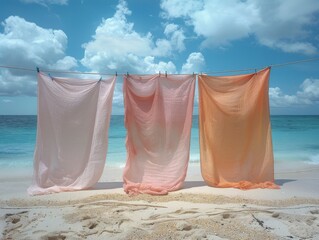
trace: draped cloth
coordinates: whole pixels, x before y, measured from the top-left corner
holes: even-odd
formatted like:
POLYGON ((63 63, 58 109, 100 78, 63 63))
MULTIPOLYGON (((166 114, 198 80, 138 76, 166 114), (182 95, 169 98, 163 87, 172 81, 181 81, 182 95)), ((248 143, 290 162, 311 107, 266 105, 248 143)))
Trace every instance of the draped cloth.
POLYGON ((127 150, 127 159, 123 176, 125 193, 134 194, 144 193, 156 195, 162 195, 181 188, 185 179, 188 165, 190 148, 190 135, 194 97, 195 81, 195 76, 191 75, 148 75, 146 76, 130 75, 124 77, 123 91, 124 95, 125 113, 125 126, 127 130, 126 146, 127 150))
POLYGON ((199 121, 200 145, 201 172, 204 179, 208 185, 216 187, 231 187, 243 189, 260 188, 279 188, 274 183, 274 164, 272 144, 271 127, 269 116, 268 84, 270 72, 270 67, 253 74, 233 76, 214 77, 210 76, 199 76, 199 121))
POLYGON ((28 188, 28 193, 33 195, 75 190, 86 189, 94 185, 99 179, 103 171, 106 157, 108 142, 107 138, 112 104, 112 99, 115 83, 115 77, 104 81, 57 78, 52 78, 41 73, 38 73, 38 104, 37 137, 34 158, 34 174, 32 186, 28 188))

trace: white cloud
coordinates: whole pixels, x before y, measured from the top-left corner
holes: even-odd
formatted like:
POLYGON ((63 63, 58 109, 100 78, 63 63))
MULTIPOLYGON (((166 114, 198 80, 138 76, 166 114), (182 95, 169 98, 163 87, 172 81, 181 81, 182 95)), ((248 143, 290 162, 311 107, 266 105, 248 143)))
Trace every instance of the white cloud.
POLYGON ((13 101, 9 99, 3 99, 2 102, 5 103, 11 103, 13 101))
POLYGON ((297 95, 299 98, 308 99, 309 103, 315 103, 319 102, 319 79, 307 79, 300 85, 301 91, 297 91, 297 95))
POLYGON ((204 1, 202 0, 189 0, 185 1, 177 0, 162 0, 161 3, 161 8, 165 10, 165 12, 163 12, 163 16, 167 18, 172 18, 187 17, 189 16, 191 12, 197 11, 202 9, 204 1))
POLYGON ((265 45, 272 48, 276 48, 280 49, 285 52, 290 53, 302 53, 306 55, 312 55, 316 53, 317 51, 317 49, 313 44, 305 42, 287 42, 281 41, 265 40, 260 41, 265 45))
POLYGON ((32 3, 39 4, 45 6, 53 4, 60 5, 66 5, 68 4, 68 0, 20 0, 21 2, 28 3, 32 3))
POLYGON ((173 62, 169 61, 168 62, 160 61, 157 63, 155 62, 155 58, 152 56, 148 56, 143 59, 143 61, 142 66, 139 66, 139 72, 144 73, 150 73, 165 72, 165 71, 168 73, 176 73, 176 68, 173 62))
POLYGON ((319 79, 305 79, 303 83, 300 86, 300 91, 297 91, 297 93, 293 95, 284 94, 279 87, 271 88, 269 88, 270 105, 273 107, 286 107, 300 105, 308 105, 315 104, 319 103, 319 79))
POLYGON ((50 69, 67 70, 71 69, 72 68, 77 66, 77 60, 74 58, 70 56, 66 56, 58 60, 54 63, 52 64, 48 64, 48 68, 50 69))
MULTIPOLYGON (((37 87, 36 76, 28 75, 19 75, 18 76, 19 72, 11 73, 12 72, 6 69, 1 69, 0 72, 0 96, 10 96, 25 95, 34 96, 36 95, 37 87)), ((24 71, 21 73, 25 73, 24 71)))
POLYGON ((250 0, 250 3, 254 4, 259 10, 259 14, 262 21, 254 26, 254 34, 261 44, 273 48, 278 48, 285 52, 291 52, 307 54, 309 55, 317 53, 317 47, 313 45, 314 44, 308 41, 312 34, 310 26, 316 27, 314 26, 319 23, 314 18, 319 11, 319 2, 316 0, 308 0, 304 1, 294 0, 287 1, 281 0, 261 1, 263 0, 254 1, 250 0))
POLYGON ((159 57, 162 56, 167 56, 171 55, 171 54, 173 50, 172 45, 170 41, 166 39, 157 39, 156 42, 156 47, 151 51, 152 55, 159 57))
POLYGON ((182 68, 181 73, 197 73, 203 70, 203 68, 205 65, 205 59, 201 52, 194 52, 190 54, 186 61, 187 62, 183 64, 182 68))
POLYGON ((126 15, 132 14, 125 1, 120 1, 117 6, 117 10, 112 18, 103 19, 101 23, 97 28, 90 42, 83 44, 84 52, 84 56, 81 61, 83 65, 95 71, 106 72, 115 72, 146 73, 154 73, 159 71, 171 73, 176 73, 176 66, 170 61, 166 62, 157 60, 156 57, 166 57, 171 55, 174 50, 182 51, 185 47, 183 42, 185 38, 183 31, 177 25, 169 24, 165 28, 164 33, 168 39, 158 39, 154 41, 153 37, 151 33, 141 34, 134 30, 134 24, 127 20, 126 15), (177 30, 172 32, 172 27, 177 30))
POLYGON ((282 0, 246 0, 248 1, 234 0, 221 1, 215 0, 186 1, 172 0, 161 0, 161 6, 164 17, 169 19, 176 18, 183 18, 186 22, 186 24, 192 26, 196 34, 205 38, 201 46, 208 47, 225 46, 233 41, 251 36, 255 36, 259 43, 268 47, 279 49, 285 52, 290 52, 306 54, 314 54, 318 51, 314 43, 309 40, 315 32, 311 32, 311 26, 315 26, 319 23, 314 19, 319 10, 319 1, 315 0, 305 0, 307 1, 293 0, 288 1, 282 0))
POLYGON ((184 42, 185 38, 184 32, 178 25, 174 24, 167 24, 164 31, 165 35, 170 38, 170 41, 172 45, 172 47, 176 49, 180 52, 186 49, 185 48, 184 42))
POLYGON ((269 92, 270 104, 272 107, 287 107, 298 103, 298 100, 296 96, 294 95, 287 95, 283 93, 279 87, 274 87, 276 88, 269 88, 269 92))
POLYGON ((234 40, 240 39, 249 36, 253 29, 252 28, 254 23, 260 21, 258 15, 258 11, 253 5, 249 5, 245 2, 234 0, 230 0, 226 1, 206 1, 202 10, 192 13, 192 19, 194 27, 194 30, 198 35, 206 37, 203 43, 203 46, 214 46, 225 45, 234 40))
MULTIPOLYGON (((65 52, 67 44, 67 37, 64 32, 60 30, 46 29, 42 28, 31 22, 27 22, 25 19, 15 16, 10 16, 1 24, 4 28, 3 33, 0 33, 0 62, 4 65, 15 66, 27 68, 35 68, 35 66, 39 66, 40 68, 69 70, 77 66, 77 60, 72 57, 65 55, 65 52)), ((19 95, 23 94, 32 95, 36 95, 36 78, 34 73, 16 70, 0 69, 0 95, 19 95)))

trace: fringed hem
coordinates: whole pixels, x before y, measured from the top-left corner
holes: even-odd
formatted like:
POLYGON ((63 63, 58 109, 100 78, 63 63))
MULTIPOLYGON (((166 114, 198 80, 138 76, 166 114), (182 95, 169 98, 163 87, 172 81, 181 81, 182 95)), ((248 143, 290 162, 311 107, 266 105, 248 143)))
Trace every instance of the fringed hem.
POLYGON ((167 195, 169 192, 178 190, 179 188, 180 190, 180 186, 171 187, 155 186, 150 184, 140 183, 128 183, 124 184, 124 191, 131 196, 142 194, 159 195, 167 195))
POLYGON ((212 183, 206 182, 209 186, 221 188, 237 188, 243 190, 255 189, 259 188, 264 189, 280 189, 280 187, 278 185, 271 181, 268 181, 259 183, 255 183, 248 181, 242 181, 238 182, 234 182, 216 183, 212 183))

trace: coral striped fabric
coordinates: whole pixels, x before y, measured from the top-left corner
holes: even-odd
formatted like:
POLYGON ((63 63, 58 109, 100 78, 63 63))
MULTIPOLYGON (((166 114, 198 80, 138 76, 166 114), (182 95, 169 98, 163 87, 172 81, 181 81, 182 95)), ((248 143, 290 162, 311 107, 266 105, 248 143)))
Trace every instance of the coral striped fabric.
POLYGON ((204 179, 208 185, 216 187, 231 187, 243 189, 260 188, 279 188, 274 183, 274 164, 272 144, 271 129, 269 114, 268 84, 270 72, 270 67, 257 73, 244 75, 216 77, 208 76, 199 76, 199 121, 200 143, 201 173, 204 179))
POLYGON ((28 188, 28 193, 32 195, 66 191, 71 191, 89 188, 97 182, 102 174, 105 162, 108 142, 107 138, 112 104, 112 99, 115 82, 115 77, 108 80, 99 81, 93 80, 68 79, 62 78, 51 78, 39 72, 38 77, 38 114, 37 137, 34 161, 34 180, 32 186, 28 188))
POLYGON ((123 87, 125 107, 125 125, 127 129, 127 138, 126 142, 127 152, 127 161, 123 176, 125 193, 134 194, 144 193, 158 195, 166 194, 170 191, 178 190, 182 187, 186 175, 189 158, 190 144, 190 133, 192 121, 192 117, 195 83, 195 76, 191 75, 151 75, 144 76, 130 75, 124 77, 124 83, 123 87))

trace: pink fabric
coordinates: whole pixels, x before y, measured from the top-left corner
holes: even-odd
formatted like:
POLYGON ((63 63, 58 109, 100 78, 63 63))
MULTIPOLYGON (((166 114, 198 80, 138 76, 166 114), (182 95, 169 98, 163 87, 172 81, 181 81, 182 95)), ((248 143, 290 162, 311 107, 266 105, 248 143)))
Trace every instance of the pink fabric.
POLYGON ((28 189, 28 193, 32 195, 42 194, 65 191, 71 191, 89 188, 95 184, 99 179, 102 173, 105 162, 108 142, 107 139, 112 103, 112 99, 115 82, 115 77, 104 81, 57 78, 51 78, 41 73, 38 76, 38 114, 37 137, 34 161, 34 178, 33 185, 28 189))
POLYGON ((152 75, 144 76, 129 75, 124 77, 124 83, 123 87, 125 107, 125 125, 127 129, 127 135, 126 146, 128 155, 123 177, 124 183, 124 189, 126 193, 131 194, 145 193, 157 195, 166 194, 170 191, 176 190, 182 187, 186 175, 189 158, 190 144, 190 133, 192 121, 192 117, 195 83, 195 76, 191 75, 167 76, 152 75))

